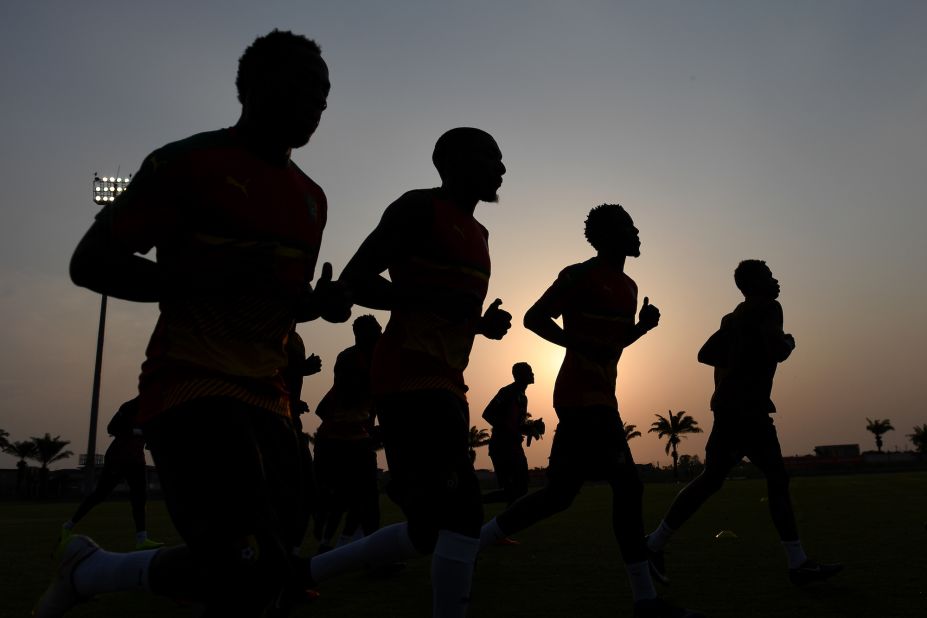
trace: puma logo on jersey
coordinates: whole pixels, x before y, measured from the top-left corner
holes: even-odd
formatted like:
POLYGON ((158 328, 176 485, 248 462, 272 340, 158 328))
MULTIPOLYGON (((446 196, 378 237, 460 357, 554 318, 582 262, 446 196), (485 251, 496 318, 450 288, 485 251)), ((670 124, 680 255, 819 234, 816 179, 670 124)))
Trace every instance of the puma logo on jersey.
POLYGON ((247 180, 240 182, 236 179, 231 176, 226 176, 225 180, 227 184, 228 184, 240 190, 244 194, 246 198, 249 196, 248 191, 246 185, 251 181, 247 180))

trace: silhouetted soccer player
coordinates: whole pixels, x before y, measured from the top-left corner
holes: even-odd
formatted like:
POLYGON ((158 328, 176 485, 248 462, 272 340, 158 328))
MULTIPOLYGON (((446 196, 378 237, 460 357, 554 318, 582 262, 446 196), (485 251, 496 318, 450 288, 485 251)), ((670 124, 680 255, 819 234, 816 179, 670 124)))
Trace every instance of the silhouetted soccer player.
POLYGON ((777 299, 780 292, 779 284, 763 260, 745 260, 735 269, 734 280, 746 299, 722 319, 720 328, 699 351, 698 361, 714 367, 715 390, 711 400, 714 422, 706 447, 705 470, 680 491, 658 528, 648 536, 648 547, 653 552, 651 563, 655 576, 667 582, 662 552, 671 535, 683 525, 711 495, 720 489, 730 471, 745 456, 764 473, 767 480, 769 510, 788 558, 789 576, 793 583, 800 585, 830 578, 843 568, 838 564, 821 564, 807 557, 801 545, 790 498, 789 481, 771 414, 777 412, 770 395, 777 364, 786 360, 795 347, 794 338, 783 331, 783 311, 777 299))
POLYGON ((642 617, 677 617, 701 615, 672 606, 657 597, 648 568, 648 556, 644 539, 641 504, 643 488, 626 440, 615 394, 618 362, 623 350, 659 324, 659 311, 645 298, 636 323, 638 285, 624 273, 626 258, 640 256, 640 240, 632 219, 619 204, 603 204, 592 209, 585 220, 585 236, 596 252, 596 257, 567 267, 524 316, 525 326, 550 342, 567 349, 556 380, 553 399, 559 421, 553 441, 545 487, 522 498, 482 527, 481 543, 485 547, 568 508, 586 480, 608 480, 613 492, 612 524, 630 580, 634 601, 634 615, 642 617), (562 328, 555 320, 562 315, 562 328))
POLYGON ((335 546, 334 538, 343 513, 348 513, 350 521, 345 527, 348 534, 356 523, 364 535, 369 535, 379 528, 380 518, 376 452, 371 433, 375 417, 371 378, 374 348, 382 333, 382 327, 373 315, 363 315, 354 320, 353 327, 355 344, 339 353, 334 368, 334 384, 317 406, 316 413, 323 421, 317 432, 315 444, 316 466, 325 512, 325 524, 319 551, 324 552, 335 546))
POLYGON ((292 548, 293 555, 298 555, 310 521, 313 517, 318 518, 320 514, 318 510, 319 505, 317 484, 312 453, 309 447, 309 437, 303 430, 301 415, 308 411, 308 406, 301 398, 304 378, 319 373, 322 367, 321 357, 313 353, 307 356, 304 342, 294 327, 288 336, 285 347, 287 358, 287 365, 282 375, 290 398, 290 417, 300 445, 299 453, 301 466, 301 476, 304 492, 304 498, 302 504, 302 523, 298 525, 299 530, 292 548))
POLYGON ((364 539, 317 556, 311 561, 313 577, 319 581, 367 564, 376 567, 424 554, 432 554, 433 614, 439 617, 463 616, 466 612, 482 517, 481 491, 468 454, 469 419, 464 372, 476 334, 500 340, 510 327, 511 316, 500 308, 498 299, 482 312, 490 274, 488 232, 473 216, 478 201, 495 202, 505 169, 499 148, 491 135, 474 128, 455 128, 439 137, 432 158, 443 183, 440 188, 409 191, 388 207, 378 225, 345 268, 341 280, 348 285, 357 304, 391 311, 391 317, 375 349, 372 378, 391 481, 388 493, 400 506, 409 521, 385 527, 364 539), (390 281, 380 275, 388 269, 390 281))
POLYGON ((351 310, 326 263, 314 291, 311 286, 328 209, 324 192, 290 160, 291 149, 305 145, 317 128, 330 90, 327 68, 316 42, 289 32, 275 31, 254 41, 240 58, 236 83, 243 111, 235 127, 201 134, 164 146, 148 156, 126 191, 102 209, 72 257, 71 274, 76 284, 126 300, 160 303, 160 316, 149 344, 140 379, 140 421, 157 469, 170 517, 186 545, 125 554, 105 552, 89 539, 76 534, 61 551, 59 573, 36 607, 37 616, 58 616, 82 599, 104 592, 139 589, 205 603, 204 616, 260 616, 294 575, 291 551, 301 524, 303 492, 298 440, 290 418, 290 397, 282 375, 288 363, 284 344, 295 323, 320 316, 330 321, 346 321, 351 310), (156 262, 140 256, 156 248, 156 262))
POLYGON ((526 392, 527 386, 534 383, 534 376, 531 366, 525 362, 519 362, 512 366, 513 383, 501 388, 486 407, 482 416, 493 428, 488 447, 495 473, 500 489, 484 495, 484 503, 503 501, 510 505, 516 500, 527 493, 528 483, 528 464, 523 447, 523 435, 528 435, 532 430, 529 421, 526 392))
POLYGON ((147 487, 146 464, 144 452, 144 439, 137 422, 139 403, 137 397, 122 404, 108 424, 106 432, 114 438, 104 454, 104 465, 94 489, 82 502, 68 521, 62 525, 61 542, 65 543, 72 536, 74 526, 78 523, 95 507, 106 499, 123 480, 128 484, 132 514, 135 527, 135 546, 138 550, 159 548, 165 544, 149 539, 147 535, 146 516, 147 487))

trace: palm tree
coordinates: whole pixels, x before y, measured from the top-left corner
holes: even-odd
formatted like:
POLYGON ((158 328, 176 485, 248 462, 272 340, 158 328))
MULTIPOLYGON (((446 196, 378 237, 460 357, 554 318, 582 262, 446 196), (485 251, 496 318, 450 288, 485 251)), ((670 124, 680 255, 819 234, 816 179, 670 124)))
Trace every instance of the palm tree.
POLYGON ((6 430, 0 429, 0 451, 5 451, 9 445, 9 441, 8 440, 9 434, 6 430))
POLYGON ((642 436, 641 432, 636 430, 636 425, 627 423, 623 423, 625 437, 627 442, 634 438, 642 436))
POLYGON ((35 446, 35 454, 31 457, 42 464, 39 473, 39 485, 40 495, 44 496, 47 487, 48 465, 55 462, 65 459, 74 454, 69 450, 63 450, 70 442, 66 440, 61 440, 59 436, 52 437, 47 431, 42 438, 32 437, 31 439, 35 446))
POLYGON ((469 453, 471 462, 475 461, 476 455, 475 449, 486 445, 489 443, 490 433, 488 429, 479 429, 475 426, 471 426, 468 439, 469 453))
POLYGON ((894 429, 889 419, 882 420, 878 419, 872 420, 867 417, 867 425, 866 430, 874 434, 878 452, 882 452, 882 448, 883 444, 882 435, 894 429))
POLYGON ((917 452, 922 453, 927 453, 927 423, 919 426, 914 426, 912 434, 908 434, 907 436, 914 445, 917 452))
POLYGON ((20 498, 25 498, 31 493, 27 488, 27 468, 26 459, 30 459, 34 457, 36 450, 34 442, 30 441, 16 441, 7 445, 3 450, 7 453, 19 458, 17 463, 16 492, 20 498))
POLYGON ((669 409, 667 418, 659 414, 655 414, 658 420, 653 422, 647 433, 658 432, 658 438, 669 436, 665 450, 668 455, 672 451, 674 477, 678 482, 678 459, 677 446, 686 433, 701 433, 703 430, 697 426, 697 421, 682 410, 675 414, 669 409))
POLYGON ((20 459, 20 462, 24 464, 26 459, 30 459, 34 456, 36 449, 34 442, 30 441, 16 441, 9 444, 3 448, 3 451, 20 459))

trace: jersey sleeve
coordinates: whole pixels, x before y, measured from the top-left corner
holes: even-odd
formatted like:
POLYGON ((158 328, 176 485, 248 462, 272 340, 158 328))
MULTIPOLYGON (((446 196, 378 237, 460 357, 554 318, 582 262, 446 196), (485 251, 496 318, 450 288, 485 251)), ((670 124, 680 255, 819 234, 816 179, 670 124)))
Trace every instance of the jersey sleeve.
POLYGON ((545 314, 552 318, 557 318, 561 316, 568 307, 571 291, 574 287, 576 282, 574 273, 569 269, 565 269, 559 273, 558 277, 535 304, 544 310, 545 314))
POLYGON ((178 162, 160 150, 148 156, 124 192, 112 203, 103 208, 97 216, 98 220, 108 225, 113 237, 120 246, 135 253, 145 254, 176 231, 179 218, 178 205, 183 198, 184 189, 177 177, 178 162))

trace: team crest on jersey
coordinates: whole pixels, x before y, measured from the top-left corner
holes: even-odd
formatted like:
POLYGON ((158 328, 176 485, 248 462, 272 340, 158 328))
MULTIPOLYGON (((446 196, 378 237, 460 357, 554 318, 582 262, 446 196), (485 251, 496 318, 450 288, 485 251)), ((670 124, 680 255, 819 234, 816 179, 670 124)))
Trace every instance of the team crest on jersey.
POLYGON ((307 195, 306 198, 306 205, 309 216, 312 222, 315 223, 318 219, 318 205, 311 196, 307 195))

